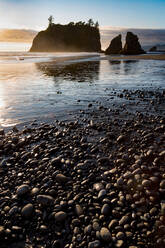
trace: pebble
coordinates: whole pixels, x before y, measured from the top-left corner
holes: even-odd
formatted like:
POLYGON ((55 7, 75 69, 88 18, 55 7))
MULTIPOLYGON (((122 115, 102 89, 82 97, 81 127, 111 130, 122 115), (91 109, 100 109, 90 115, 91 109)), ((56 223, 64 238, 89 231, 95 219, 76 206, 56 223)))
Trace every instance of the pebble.
POLYGON ((98 196, 99 199, 104 197, 106 194, 107 193, 105 189, 103 189, 99 191, 98 196))
POLYGON ((26 194, 30 191, 30 189, 29 185, 24 184, 18 187, 16 192, 19 197, 20 197, 26 194))
POLYGON ((111 221, 108 226, 108 227, 110 230, 115 228, 116 225, 117 227, 118 223, 119 225, 118 220, 114 219, 112 220, 111 221))
POLYGON ((5 230, 3 226, 0 226, 0 235, 1 237, 2 233, 3 235, 5 230))
MULTIPOLYGON (((3 245, 13 244, 17 247, 30 245, 36 247, 68 248, 81 247, 124 247, 149 247, 153 248, 155 244, 159 247, 163 247, 165 227, 164 223, 165 209, 164 195, 165 188, 164 149, 164 128, 165 119, 160 122, 160 116, 147 114, 143 116, 141 112, 132 113, 125 112, 124 105, 119 109, 98 109, 98 122, 96 113, 89 110, 81 113, 80 121, 56 121, 51 124, 43 124, 29 128, 25 127, 23 131, 5 133, 1 138, 0 145, 0 177, 1 181, 0 190, 0 240, 3 245), (107 119, 104 121, 105 113, 107 119), (28 242, 28 237, 32 237, 28 242)), ((141 95, 145 95, 145 91, 139 91, 141 95)), ((123 91, 123 101, 127 93, 123 91)))
POLYGON ((123 142, 125 141, 127 137, 124 135, 120 135, 117 139, 117 141, 118 143, 123 142))
POLYGON ((62 184, 68 182, 68 178, 64 175, 62 174, 57 174, 56 177, 57 182, 62 183, 62 184))
POLYGON ((101 243, 100 242, 99 240, 96 240, 92 242, 89 242, 88 247, 89 248, 100 248, 101 243))
POLYGON ((164 215, 165 215, 165 200, 161 202, 161 214, 164 215))
POLYGON ((124 216, 120 219, 119 224, 120 225, 125 225, 129 220, 129 216, 125 215, 127 216, 124 216))
POLYGON ((162 180, 160 183, 160 187, 161 189, 165 189, 165 180, 162 180))
POLYGON ((104 215, 109 215, 111 210, 110 206, 108 204, 104 204, 101 210, 101 213, 104 215))
POLYGON ((112 238, 110 233, 108 229, 104 227, 102 227, 100 231, 100 235, 102 239, 106 242, 110 242, 112 238))
POLYGON ((123 232, 118 232, 116 236, 117 239, 122 240, 124 237, 125 236, 123 232))
POLYGON ((149 180, 143 180, 142 183, 143 186, 147 188, 151 186, 151 181, 149 180))
POLYGON ((93 185, 93 189, 97 190, 95 191, 99 191, 103 189, 104 189, 104 185, 101 183, 96 183, 93 185))
POLYGON ((48 195, 38 195, 37 198, 38 203, 42 204, 44 206, 50 205, 54 204, 54 198, 48 195))
POLYGON ((83 214, 83 211, 82 207, 78 204, 76 204, 75 209, 76 214, 79 216, 83 214))
POLYGON ((32 216, 33 210, 33 205, 30 203, 26 205, 22 208, 21 212, 23 217, 26 218, 30 218, 32 216))
POLYGON ((55 220, 58 222, 64 222, 67 217, 67 214, 65 212, 61 211, 59 213, 58 211, 55 215, 55 220))
POLYGON ((122 240, 117 240, 117 244, 116 242, 115 247, 120 248, 124 246, 124 241, 122 240))

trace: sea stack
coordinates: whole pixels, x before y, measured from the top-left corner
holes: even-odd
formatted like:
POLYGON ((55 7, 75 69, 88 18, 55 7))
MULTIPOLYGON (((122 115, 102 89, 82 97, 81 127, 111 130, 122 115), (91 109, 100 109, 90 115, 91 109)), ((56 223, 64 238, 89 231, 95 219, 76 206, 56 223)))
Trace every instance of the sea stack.
POLYGON ((156 52, 157 51, 157 47, 155 46, 152 47, 152 49, 151 47, 149 51, 152 52, 156 52))
POLYGON ((30 52, 101 52, 100 34, 99 29, 96 25, 90 25, 87 23, 78 22, 80 23, 70 23, 66 25, 56 24, 52 24, 45 30, 38 33, 34 39, 33 42, 30 52))
POLYGON ((106 49, 105 54, 109 55, 120 54, 122 50, 122 45, 121 36, 122 38, 121 34, 117 36, 113 39, 112 40, 108 48, 106 49))
POLYGON ((127 55, 135 55, 144 54, 145 52, 141 47, 141 45, 140 45, 138 36, 136 35, 131 32, 127 32, 126 39, 126 43, 122 51, 122 54, 127 55))

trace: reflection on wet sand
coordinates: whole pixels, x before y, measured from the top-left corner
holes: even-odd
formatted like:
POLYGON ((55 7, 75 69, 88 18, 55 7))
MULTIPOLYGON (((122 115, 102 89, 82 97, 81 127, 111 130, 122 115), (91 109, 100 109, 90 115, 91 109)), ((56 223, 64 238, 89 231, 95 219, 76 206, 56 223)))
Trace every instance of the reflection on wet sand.
POLYGON ((123 63, 123 70, 125 74, 130 74, 135 73, 136 67, 137 66, 138 66, 139 61, 137 60, 124 60, 123 63))
POLYGON ((110 66, 112 71, 113 71, 117 74, 123 72, 125 74, 130 74, 130 73, 132 74, 136 68, 134 64, 138 63, 137 64, 140 62, 137 60, 108 60, 110 66))
POLYGON ((116 60, 108 60, 109 64, 112 65, 120 65, 121 63, 121 61, 119 60, 114 61, 116 60))
POLYGON ((65 64, 45 63, 38 63, 36 64, 37 68, 38 69, 43 72, 44 75, 51 77, 53 77, 54 82, 58 82, 65 79, 70 81, 85 82, 91 82, 98 80, 100 67, 100 61, 95 61, 94 63, 91 61, 87 62, 75 63, 69 64, 65 64))

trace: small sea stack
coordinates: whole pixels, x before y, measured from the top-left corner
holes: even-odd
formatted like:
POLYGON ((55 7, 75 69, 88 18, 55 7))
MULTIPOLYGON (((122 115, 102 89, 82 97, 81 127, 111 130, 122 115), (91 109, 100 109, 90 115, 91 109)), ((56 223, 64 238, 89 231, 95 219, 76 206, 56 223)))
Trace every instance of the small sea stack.
POLYGON ((131 32, 127 32, 126 39, 126 43, 122 51, 122 54, 127 55, 134 55, 145 54, 145 52, 142 48, 139 42, 139 40, 138 36, 134 34, 131 32))
POLYGON ((149 51, 152 52, 156 52, 157 51, 157 47, 156 46, 152 46, 154 47, 151 47, 149 51))
POLYGON ((112 40, 108 48, 106 49, 105 54, 110 55, 120 54, 122 50, 122 43, 121 38, 122 38, 121 34, 117 36, 113 39, 112 40))

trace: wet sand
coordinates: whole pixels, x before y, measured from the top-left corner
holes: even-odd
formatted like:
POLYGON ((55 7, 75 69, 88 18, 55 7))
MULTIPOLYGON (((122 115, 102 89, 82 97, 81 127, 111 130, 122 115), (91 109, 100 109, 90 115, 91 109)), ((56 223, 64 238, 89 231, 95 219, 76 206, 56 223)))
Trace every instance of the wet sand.
POLYGON ((112 56, 114 55, 110 56, 108 55, 106 56, 108 60, 165 60, 165 54, 146 54, 144 55, 137 55, 123 56, 125 55, 117 56, 112 56))

